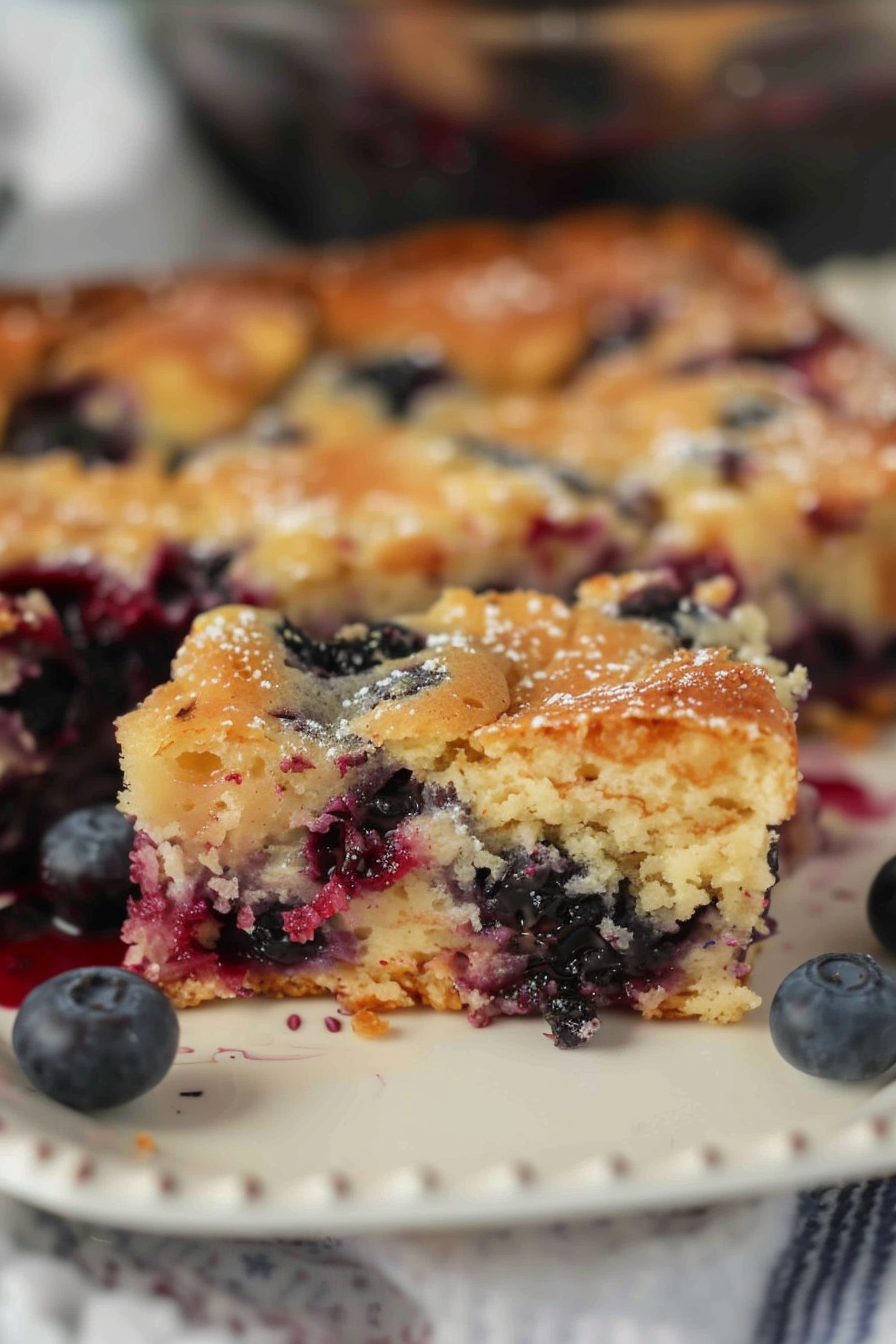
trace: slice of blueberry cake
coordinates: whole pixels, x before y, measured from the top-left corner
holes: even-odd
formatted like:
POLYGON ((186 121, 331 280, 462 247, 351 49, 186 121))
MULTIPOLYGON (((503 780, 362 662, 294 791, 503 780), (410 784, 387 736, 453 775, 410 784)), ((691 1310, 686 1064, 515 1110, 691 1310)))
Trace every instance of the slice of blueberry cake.
POLYGON ((563 1047, 589 1039, 602 1006, 627 1005, 646 1015, 733 1022, 759 1001, 747 986, 749 945, 767 933, 768 893, 775 881, 778 831, 795 810, 798 777, 794 715, 806 678, 768 656, 758 611, 725 608, 732 587, 724 578, 687 595, 667 573, 588 579, 573 605, 532 591, 481 594, 450 588, 428 611, 393 622, 345 627, 332 641, 317 640, 274 612, 232 605, 199 617, 174 662, 172 678, 117 724, 125 777, 121 806, 138 828, 132 873, 140 889, 124 928, 128 964, 161 985, 179 1006, 256 993, 289 996, 332 992, 347 1009, 464 1008, 480 1026, 498 1015, 541 1013, 563 1047))

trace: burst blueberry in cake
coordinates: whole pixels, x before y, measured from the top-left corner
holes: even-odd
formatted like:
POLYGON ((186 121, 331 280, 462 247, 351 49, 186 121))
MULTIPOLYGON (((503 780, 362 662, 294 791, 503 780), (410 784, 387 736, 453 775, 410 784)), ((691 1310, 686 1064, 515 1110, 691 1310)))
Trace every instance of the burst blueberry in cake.
POLYGON ((530 591, 481 594, 451 588, 425 612, 386 623, 348 626, 330 640, 316 639, 275 612, 231 605, 198 618, 175 661, 172 678, 117 724, 126 784, 120 804, 138 828, 132 873, 141 888, 124 929, 128 964, 162 986, 178 1006, 255 993, 297 996, 331 991, 350 1010, 407 1007, 464 1008, 479 1025, 498 1015, 542 1013, 560 1046, 586 1041, 605 1005, 626 1004, 645 1015, 733 1022, 758 1001, 748 987, 747 949, 764 933, 779 829, 795 809, 797 777, 794 713, 806 679, 768 656, 757 611, 723 609, 732 587, 723 580, 687 595, 667 573, 589 579, 573 604, 530 591))

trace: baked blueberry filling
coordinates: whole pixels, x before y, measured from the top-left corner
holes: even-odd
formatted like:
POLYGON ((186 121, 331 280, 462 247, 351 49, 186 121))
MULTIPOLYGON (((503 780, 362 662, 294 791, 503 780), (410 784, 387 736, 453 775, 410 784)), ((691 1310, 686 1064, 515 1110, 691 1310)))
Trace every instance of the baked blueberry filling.
POLYGON ((27 676, 11 695, 0 697, 0 709, 18 715, 38 744, 45 745, 58 740, 72 722, 72 711, 79 684, 79 677, 72 662, 57 658, 52 658, 43 662, 34 676, 27 676))
MULTIPOLYGON (((818 363, 841 345, 848 349, 852 344, 852 338, 834 323, 828 320, 814 338, 788 345, 722 349, 685 360, 677 366, 676 371, 682 374, 698 373, 717 368, 726 368, 738 363, 751 362, 788 370, 797 376, 805 394, 824 404, 839 404, 838 394, 819 375, 818 363)), ((753 427, 760 422, 753 420, 751 425, 727 426, 731 428, 753 427)), ((772 417, 763 413, 765 421, 772 417)))
POLYGON ((288 665, 324 678, 348 676, 365 672, 384 662, 409 657, 425 648, 425 638, 417 632, 395 623, 385 623, 368 626, 360 636, 340 638, 330 641, 317 641, 284 619, 278 631, 288 651, 288 665))
POLYGON ((44 829, 71 810, 73 797, 85 805, 113 800, 121 784, 112 721, 167 677, 172 659, 196 613, 229 597, 225 573, 231 555, 197 555, 173 546, 160 553, 152 576, 141 590, 116 586, 107 574, 76 566, 9 570, 0 575, 0 590, 16 595, 39 589, 50 599, 57 621, 44 648, 32 647, 34 640, 21 642, 12 651, 23 669, 20 683, 0 699, 0 710, 17 717, 33 736, 37 752, 53 754, 24 780, 13 772, 3 788, 0 821, 0 880, 12 880, 23 863, 26 871, 37 860, 34 850, 44 829))
POLYGON ((398 420, 407 416, 416 398, 425 391, 452 380, 453 374, 437 355, 421 351, 416 353, 386 354, 357 361, 346 370, 343 381, 348 386, 359 385, 372 387, 383 399, 390 415, 398 420))
POLYGON ((719 424, 723 429, 734 430, 752 429, 764 425, 777 416, 778 409, 772 401, 756 394, 743 394, 732 398, 725 404, 719 416, 719 424))
POLYGON ((682 463, 713 472, 721 483, 736 488, 742 486, 749 477, 752 460, 750 450, 742 444, 711 435, 706 438, 698 438, 684 447, 681 454, 682 463))
POLYGON ((647 586, 631 594, 617 604, 616 613, 620 618, 637 619, 654 622, 668 627, 680 648, 692 649, 699 638, 701 624, 718 622, 719 614, 695 602, 672 583, 667 584, 659 582, 647 586))
POLYGON ((326 922, 346 909, 355 893, 382 890, 400 879, 419 862, 412 845, 401 829, 404 822, 423 811, 423 789, 408 770, 398 770, 373 785, 331 800, 311 825, 304 850, 304 876, 317 885, 317 893, 304 904, 274 905, 261 912, 232 911, 224 916, 216 914, 214 893, 198 889, 192 902, 176 902, 158 889, 153 845, 144 837, 138 837, 133 866, 140 879, 142 894, 129 903, 130 922, 133 928, 160 926, 170 953, 161 977, 183 975, 185 966, 216 970, 240 989, 248 964, 266 964, 283 969, 298 966, 326 954, 351 961, 355 944, 352 935, 326 922))
POLYGON ((423 789, 409 771, 404 769, 395 772, 373 792, 358 791, 332 800, 312 824, 304 850, 308 873, 312 879, 326 884, 336 882, 349 894, 362 884, 375 890, 388 886, 412 865, 409 846, 396 831, 407 818, 419 814, 423 806, 423 789))
POLYGON ((750 457, 749 450, 739 445, 726 443, 720 446, 713 455, 713 464, 722 483, 734 487, 741 487, 748 477, 750 468, 750 457))
POLYGON ((251 930, 243 930, 233 926, 223 931, 218 947, 219 954, 227 960, 228 954, 254 961, 267 962, 286 967, 304 963, 318 956, 325 950, 326 940, 320 931, 304 943, 300 943, 290 938, 283 925, 283 910, 273 909, 256 916, 251 930))
POLYGON ((896 673, 896 640, 891 639, 876 648, 869 648, 847 625, 817 618, 801 633, 785 644, 780 653, 781 658, 797 660, 811 669, 812 695, 850 708, 863 709, 869 693, 880 687, 889 688, 896 673))
POLYGON ((601 486, 573 468, 550 460, 519 447, 507 445, 473 435, 460 435, 456 441, 460 450, 475 458, 518 471, 537 471, 545 473, 576 495, 582 497, 594 497, 608 492, 601 486))
POLYGON ((583 1044, 594 1031, 599 1008, 628 1001, 634 993, 647 989, 673 968, 678 949, 690 936, 696 919, 666 928, 637 911, 635 897, 626 881, 613 892, 581 894, 570 888, 581 875, 576 863, 556 848, 542 844, 530 854, 512 856, 499 880, 482 871, 474 898, 480 910, 483 931, 496 935, 501 954, 497 981, 483 986, 470 984, 470 989, 487 988, 502 1013, 541 1013, 550 1026, 555 1043, 563 1049, 583 1044))
POLYGON ((617 613, 620 618, 650 620, 674 627, 676 617, 682 604, 683 594, 680 586, 664 583, 653 583, 636 590, 617 604, 617 613))
POLYGON ((20 458, 32 458, 62 449, 75 452, 87 466, 102 463, 124 463, 132 457, 136 446, 137 430, 134 409, 127 390, 90 374, 38 387, 19 398, 10 411, 3 437, 3 451, 20 458))
POLYGON ((638 344, 645 340, 655 328, 657 323, 657 313, 652 307, 632 307, 614 323, 594 335, 587 346, 583 362, 588 363, 609 357, 638 344))

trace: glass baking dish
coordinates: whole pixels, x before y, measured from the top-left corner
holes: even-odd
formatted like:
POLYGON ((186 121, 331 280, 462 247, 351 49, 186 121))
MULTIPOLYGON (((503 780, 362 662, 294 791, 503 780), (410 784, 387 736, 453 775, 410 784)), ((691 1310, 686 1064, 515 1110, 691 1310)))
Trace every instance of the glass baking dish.
POLYGON ((772 230, 804 261, 841 244, 825 236, 845 196, 856 206, 856 176, 869 200, 864 225, 851 210, 856 247, 893 242, 892 209, 874 210, 874 190, 885 191, 896 166, 896 16, 891 3, 847 4, 746 0, 742 3, 573 5, 554 9, 531 4, 309 0, 196 3, 175 0, 151 6, 151 39, 207 136, 255 193, 298 236, 311 240, 361 236, 450 216, 499 215, 526 218, 591 201, 692 199, 715 204, 772 230))

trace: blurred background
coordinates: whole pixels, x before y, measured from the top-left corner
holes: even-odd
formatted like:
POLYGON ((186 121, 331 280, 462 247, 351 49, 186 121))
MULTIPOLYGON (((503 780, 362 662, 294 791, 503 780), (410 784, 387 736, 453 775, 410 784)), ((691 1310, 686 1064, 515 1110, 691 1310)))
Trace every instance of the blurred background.
POLYGON ((880 254, 896 245, 896 3, 851 0, 709 0, 702 4, 570 3, 558 8, 524 0, 241 0, 0 0, 0 275, 24 277, 237 256, 286 241, 360 237, 437 218, 496 214, 530 218, 582 202, 689 200, 715 205, 770 233, 797 264, 812 265, 837 254, 880 254))

